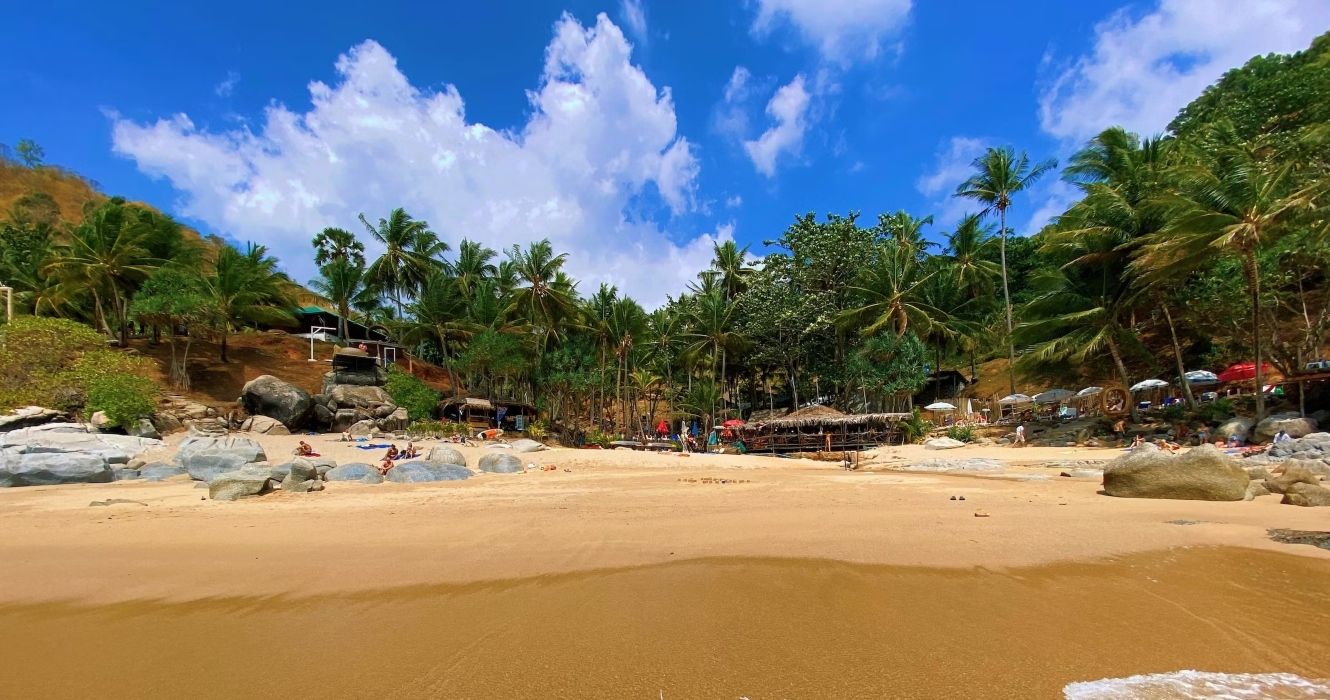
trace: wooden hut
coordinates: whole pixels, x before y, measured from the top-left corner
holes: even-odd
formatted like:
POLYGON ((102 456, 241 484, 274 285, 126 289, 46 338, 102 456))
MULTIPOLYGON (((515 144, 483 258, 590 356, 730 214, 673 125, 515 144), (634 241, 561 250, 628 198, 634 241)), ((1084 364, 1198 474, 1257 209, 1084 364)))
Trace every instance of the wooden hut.
POLYGON ((911 416, 905 413, 844 414, 826 407, 816 406, 783 417, 739 426, 738 432, 750 452, 841 451, 871 448, 899 440, 898 422, 911 416))
POLYGON ((446 421, 461 422, 476 430, 497 427, 507 430, 521 430, 538 417, 538 410, 531 405, 513 401, 491 401, 486 399, 465 397, 445 400, 439 403, 437 411, 441 419, 446 421))

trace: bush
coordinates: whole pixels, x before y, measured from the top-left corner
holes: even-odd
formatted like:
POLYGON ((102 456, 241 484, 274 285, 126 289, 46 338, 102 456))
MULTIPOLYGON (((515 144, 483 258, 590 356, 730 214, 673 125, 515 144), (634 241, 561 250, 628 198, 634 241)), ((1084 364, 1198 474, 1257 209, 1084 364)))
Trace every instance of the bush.
POLYGON ((429 420, 413 422, 409 430, 410 434, 431 437, 451 437, 455 435, 470 435, 469 427, 461 423, 429 420))
POLYGON ((539 441, 544 441, 548 436, 549 430, 545 422, 540 420, 536 420, 528 423, 525 432, 529 438, 539 441))
POLYGON ((1234 416, 1236 411, 1233 400, 1225 398, 1220 398, 1212 402, 1201 405, 1198 414, 1202 419, 1208 422, 1221 422, 1234 416))
POLYGON ((27 405, 40 405, 61 409, 77 408, 81 403, 86 384, 70 386, 69 370, 84 353, 105 348, 105 338, 86 325, 63 319, 21 316, 6 324, 0 325, 0 411, 27 405))
POLYGON ((396 405, 407 410, 409 418, 413 421, 425 420, 432 417, 440 399, 440 394, 416 377, 395 366, 389 366, 387 383, 384 388, 396 405))
POLYGON ((974 432, 972 428, 968 426, 953 425, 949 427, 946 434, 948 438, 959 441, 968 443, 973 441, 974 437, 974 432))
POLYGON ((603 448, 609 448, 614 439, 612 436, 597 429, 592 429, 587 432, 584 440, 585 444, 591 444, 598 445, 603 448))
POLYGON ((908 419, 904 420, 900 423, 903 439, 905 443, 914 443, 918 442, 931 431, 934 424, 930 421, 922 418, 920 410, 917 406, 913 411, 912 416, 908 419))
POLYGON ((152 416, 155 408, 157 396, 157 386, 148 378, 131 374, 111 374, 94 378, 87 387, 86 411, 90 412, 104 411, 113 425, 126 429, 135 426, 140 418, 152 416))

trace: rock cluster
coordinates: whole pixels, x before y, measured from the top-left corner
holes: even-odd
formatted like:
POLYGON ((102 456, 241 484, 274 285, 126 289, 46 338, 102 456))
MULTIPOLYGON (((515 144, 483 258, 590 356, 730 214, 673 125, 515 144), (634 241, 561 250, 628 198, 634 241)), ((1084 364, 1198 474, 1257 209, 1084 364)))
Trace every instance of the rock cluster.
POLYGON ((17 429, 37 426, 53 422, 63 422, 69 420, 69 416, 62 412, 37 406, 29 406, 19 408, 0 416, 0 433, 6 432, 17 429))
POLYGON ((1263 443, 1271 440, 1281 429, 1293 438, 1300 438, 1316 432, 1318 425, 1316 419, 1309 417, 1303 417, 1297 413, 1281 413, 1272 415, 1259 422, 1254 428, 1254 435, 1255 441, 1263 443))
POLYGON ((397 406, 382 387, 387 377, 383 369, 375 367, 371 370, 334 370, 325 375, 322 393, 310 395, 302 389, 270 375, 263 375, 245 384, 238 401, 250 416, 240 426, 244 430, 266 434, 276 434, 304 429, 337 432, 348 431, 354 435, 367 435, 373 432, 397 432, 405 429, 409 422, 407 411, 397 406))
POLYGON ((78 483, 103 483, 115 480, 116 467, 123 467, 144 451, 162 444, 159 440, 125 435, 102 434, 89 424, 75 423, 48 423, 8 431, 0 435, 0 487, 78 483))
POLYGON ((1237 463, 1212 445, 1204 445, 1180 454, 1161 451, 1149 443, 1109 462, 1104 471, 1104 490, 1107 495, 1119 497, 1223 501, 1242 501, 1248 492, 1249 475, 1237 463))

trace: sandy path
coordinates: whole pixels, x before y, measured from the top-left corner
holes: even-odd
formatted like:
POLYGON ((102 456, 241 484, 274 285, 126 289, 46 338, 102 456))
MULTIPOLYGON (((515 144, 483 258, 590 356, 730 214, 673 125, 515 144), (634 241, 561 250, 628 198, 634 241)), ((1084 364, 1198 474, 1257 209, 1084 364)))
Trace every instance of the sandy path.
MULTIPOLYGON (((389 587, 502 579, 713 557, 815 557, 857 563, 963 568, 1024 566, 1189 546, 1232 545, 1330 559, 1330 552, 1273 543, 1266 538, 1266 528, 1326 529, 1323 511, 1279 505, 1274 497, 1234 503, 1114 499, 1097 494, 1098 480, 1057 478, 1039 481, 878 471, 845 472, 833 464, 765 457, 671 456, 618 451, 553 450, 525 456, 533 464, 558 466, 558 471, 507 475, 482 474, 463 482, 411 485, 330 483, 322 494, 276 494, 235 504, 201 500, 205 492, 187 481, 0 489, 0 601, 73 600, 103 602, 143 599, 188 600, 215 596, 339 593, 389 587), (90 507, 91 500, 128 499, 145 503, 90 507), (701 483, 710 478, 748 483, 701 483)), ((1019 460, 1111 458, 1117 451, 990 447, 926 453, 926 457, 1016 456, 1019 460)), ((346 461, 361 454, 346 446, 315 441, 317 449, 346 461)), ((296 438, 265 438, 271 458, 290 449, 296 438)), ((1057 473, 1046 469, 1018 468, 1017 475, 1057 473)), ((481 449, 464 448, 473 464, 481 449)))

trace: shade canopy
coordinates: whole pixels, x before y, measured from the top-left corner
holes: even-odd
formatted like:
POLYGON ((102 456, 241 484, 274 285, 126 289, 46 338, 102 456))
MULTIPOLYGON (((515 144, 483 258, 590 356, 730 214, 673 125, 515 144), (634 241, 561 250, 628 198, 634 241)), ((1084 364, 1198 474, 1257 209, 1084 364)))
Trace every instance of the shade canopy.
POLYGON ((1134 385, 1130 388, 1130 391, 1138 391, 1162 388, 1169 386, 1168 382, 1158 379, 1146 379, 1134 385))
POLYGON ((1089 396, 1097 394, 1101 392, 1103 388, 1096 386, 1090 386, 1084 388, 1076 393, 1076 396, 1081 397, 1089 396))
POLYGON ((745 424, 745 421, 738 419, 730 419, 723 422, 722 426, 727 428, 732 427, 743 425, 745 424))
MULTIPOLYGON (((1232 365, 1217 375, 1218 380, 1222 382, 1231 382, 1248 380, 1254 378, 1256 373, 1256 366, 1254 362, 1246 362, 1232 365)), ((1263 363, 1263 375, 1268 375, 1273 372, 1273 368, 1267 363, 1263 363)))
POLYGON ((1070 390, 1059 388, 1055 388, 1044 391, 1038 394, 1033 397, 1034 402, 1040 404, 1046 404, 1059 402, 1074 395, 1070 390))
POLYGON ((1205 370, 1196 370, 1185 373, 1184 377, 1189 385, 1207 385, 1219 383, 1220 379, 1215 373, 1205 370))
POLYGON ((1010 405, 1032 403, 1033 399, 1028 395, 1016 393, 999 399, 999 404, 1006 405, 1010 405))
POLYGON ((924 407, 925 410, 934 411, 954 411, 957 407, 949 403, 943 402, 935 402, 924 407))

